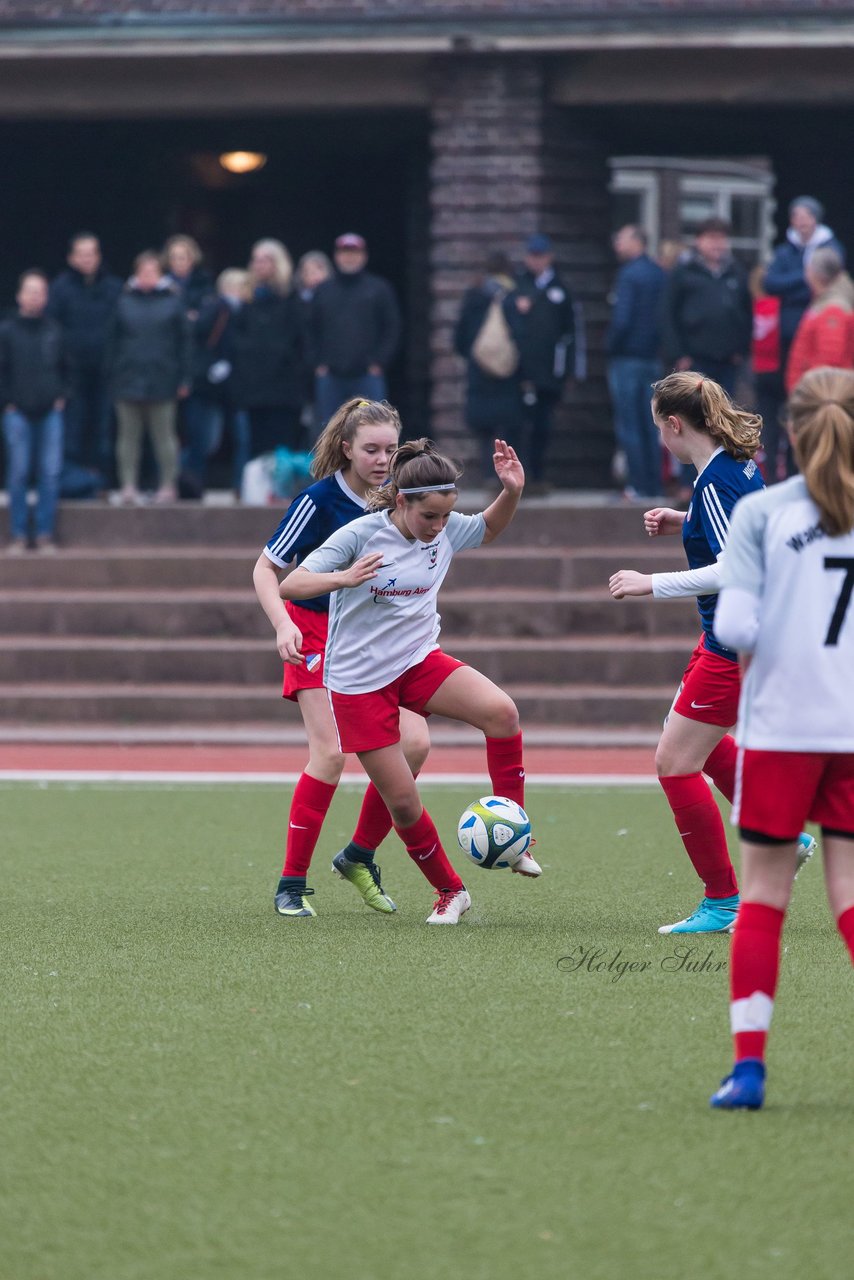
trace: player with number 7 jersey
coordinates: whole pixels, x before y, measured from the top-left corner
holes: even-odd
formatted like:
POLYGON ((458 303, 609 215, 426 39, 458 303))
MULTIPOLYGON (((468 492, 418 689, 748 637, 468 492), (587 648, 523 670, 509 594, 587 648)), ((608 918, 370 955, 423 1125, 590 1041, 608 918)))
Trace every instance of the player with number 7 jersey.
POLYGON ((741 829, 744 892, 733 941, 730 970, 730 1017, 736 1064, 710 1101, 718 1109, 758 1109, 764 1102, 764 1058, 779 973, 782 930, 789 901, 799 830, 807 818, 821 826, 827 895, 838 928, 854 960, 854 430, 854 371, 821 368, 809 371, 794 390, 789 405, 789 430, 801 475, 739 503, 732 522, 715 625, 720 641, 752 657, 743 682, 736 735, 739 753, 733 820, 741 829))

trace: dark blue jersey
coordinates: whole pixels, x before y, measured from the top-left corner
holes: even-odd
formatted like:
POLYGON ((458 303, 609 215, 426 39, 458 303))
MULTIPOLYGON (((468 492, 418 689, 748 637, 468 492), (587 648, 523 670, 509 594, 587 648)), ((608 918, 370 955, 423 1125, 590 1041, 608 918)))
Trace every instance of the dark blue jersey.
MULTIPOLYGON (((720 448, 707 463, 696 480, 692 499, 683 526, 682 536, 689 568, 698 569, 714 564, 726 545, 732 511, 739 499, 748 493, 762 489, 764 485, 759 468, 754 460, 737 460, 720 448)), ((712 631, 718 594, 698 596, 697 605, 704 634, 704 647, 710 651, 733 661, 737 660, 737 654, 719 644, 712 631)))
MULTIPOLYGON (((265 546, 265 553, 274 564, 283 566, 295 559, 298 566, 309 553, 323 544, 331 534, 354 519, 365 514, 365 500, 358 497, 347 485, 340 470, 333 475, 318 481, 294 498, 274 534, 265 546)), ((298 602, 300 607, 319 612, 328 612, 330 598, 327 594, 298 602)))

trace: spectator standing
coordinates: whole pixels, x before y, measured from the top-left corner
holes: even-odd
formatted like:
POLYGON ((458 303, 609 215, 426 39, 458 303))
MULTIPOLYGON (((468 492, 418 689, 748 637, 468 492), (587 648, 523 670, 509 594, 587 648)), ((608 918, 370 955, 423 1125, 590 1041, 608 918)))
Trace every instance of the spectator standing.
MULTIPOLYGON (((301 305, 301 317, 307 335, 310 322, 312 301, 318 287, 333 276, 333 266, 326 254, 319 250, 311 250, 302 255, 297 265, 295 276, 296 287, 301 305)), ((307 359, 305 363, 302 393, 303 401, 301 420, 313 446, 320 433, 315 404, 315 373, 307 359)))
POLYGON ((292 289, 293 275, 292 261, 284 245, 276 239, 264 239, 253 245, 248 272, 249 300, 235 316, 235 393, 238 405, 248 411, 251 442, 250 450, 253 457, 284 447, 295 451, 301 444, 300 415, 304 341, 299 299, 292 289))
POLYGON ((351 232, 338 236, 334 248, 335 274, 316 288, 310 307, 308 334, 309 359, 315 374, 315 397, 318 429, 322 429, 341 403, 353 397, 381 401, 387 398, 387 370, 399 348, 401 333, 400 311, 394 290, 389 282, 367 270, 368 250, 363 236, 351 232))
POLYGON ((730 253, 730 225, 722 219, 709 218, 698 227, 693 252, 684 260, 677 262, 669 277, 665 293, 664 338, 665 354, 676 371, 692 369, 712 378, 732 397, 735 393, 737 372, 749 353, 752 329, 752 303, 744 270, 730 253))
POLYGON ((524 412, 519 351, 522 317, 516 307, 514 294, 515 286, 510 260, 504 252, 494 252, 487 257, 481 282, 465 293, 454 334, 454 350, 467 361, 466 406, 466 424, 478 440, 480 472, 481 479, 486 485, 492 481, 494 440, 498 437, 504 439, 515 448, 520 443, 523 430, 524 412), (507 365, 513 365, 513 371, 503 376, 484 367, 476 347, 494 302, 498 302, 505 325, 504 338, 510 358, 507 365))
POLYGON ((810 196, 798 196, 789 204, 789 223, 785 242, 776 249, 765 276, 765 291, 781 301, 781 327, 782 363, 785 368, 789 350, 801 319, 811 300, 811 289, 804 272, 814 252, 820 248, 832 248, 844 264, 845 260, 844 248, 829 227, 823 224, 824 208, 818 200, 810 196))
POLYGON ((201 498, 205 487, 208 459, 218 450, 227 425, 232 441, 233 485, 239 493, 243 467, 249 459, 249 427, 246 412, 238 408, 234 401, 235 332, 238 314, 248 299, 248 272, 232 267, 222 272, 216 282, 216 295, 204 302, 193 330, 193 387, 186 403, 186 445, 182 457, 181 490, 184 497, 201 498))
POLYGON ((638 226, 626 225, 617 232, 613 241, 614 251, 621 264, 615 283, 612 314, 607 336, 609 386, 613 403, 615 432, 619 447, 624 451, 628 474, 627 497, 652 497, 662 492, 660 437, 650 407, 652 384, 660 378, 661 306, 666 277, 664 270, 647 255, 647 234, 638 226))
MULTIPOLYGON (((781 439, 785 434, 781 429, 781 415, 785 397, 782 363, 780 321, 780 299, 768 294, 764 287, 765 267, 758 265, 750 272, 749 285, 753 301, 753 333, 751 347, 751 364, 754 376, 757 411, 762 420, 761 444, 764 457, 762 467, 766 485, 777 482, 780 462, 779 458, 781 439)), ((786 447, 786 473, 791 474, 791 450, 786 447)))
POLYGON ((786 390, 790 395, 806 372, 814 368, 823 367, 854 369, 854 285, 844 269, 841 255, 833 248, 823 247, 815 250, 806 265, 805 272, 813 301, 801 319, 789 352, 785 376, 786 390))
POLYGON ((521 371, 526 438, 523 462, 529 481, 528 492, 545 491, 545 462, 555 410, 560 400, 563 386, 571 370, 575 329, 573 303, 568 289, 555 269, 553 247, 549 237, 536 233, 527 241, 523 270, 516 279, 515 306, 521 318, 520 337, 521 371))
POLYGON ((35 515, 36 549, 44 553, 55 552, 54 532, 63 454, 63 411, 70 384, 70 366, 62 328, 47 312, 49 289, 47 277, 39 271, 28 271, 20 277, 17 299, 17 313, 0 324, 0 404, 3 410, 3 426, 6 451, 11 533, 10 554, 21 554, 28 546, 29 522, 27 487, 34 462, 37 476, 37 503, 35 515))
POLYGON ((172 284, 182 301, 189 321, 195 323, 205 302, 211 298, 214 292, 214 283, 211 275, 202 264, 202 251, 196 240, 189 235, 178 234, 169 238, 164 246, 163 255, 166 277, 172 284))
POLYGON ((99 237, 89 232, 79 232, 69 242, 66 269, 51 283, 48 312, 61 326, 72 367, 72 380, 65 410, 65 461, 96 473, 95 488, 105 488, 113 478, 114 462, 111 424, 112 410, 109 389, 104 371, 104 354, 107 330, 122 288, 122 281, 104 268, 99 237))
POLYGON ((159 473, 159 486, 154 499, 159 503, 174 501, 177 495, 178 443, 176 428, 177 399, 187 396, 191 379, 191 333, 182 301, 169 280, 162 275, 160 254, 149 249, 136 257, 133 275, 120 296, 108 333, 105 361, 118 417, 117 457, 122 501, 129 504, 141 501, 138 484, 143 433, 150 432, 159 473))

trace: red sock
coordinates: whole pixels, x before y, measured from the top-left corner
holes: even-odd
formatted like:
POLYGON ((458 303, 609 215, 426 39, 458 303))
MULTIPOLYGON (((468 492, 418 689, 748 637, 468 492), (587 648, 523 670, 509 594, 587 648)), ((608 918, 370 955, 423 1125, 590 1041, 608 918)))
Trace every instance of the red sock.
POLYGON ((420 871, 436 889, 450 889, 457 890, 463 887, 463 882, 451 865, 441 844, 435 825, 426 810, 422 810, 420 818, 408 827, 395 827, 405 845, 408 853, 420 871))
POLYGON ((289 816, 283 876, 306 876, 321 828, 337 787, 318 780, 303 772, 295 788, 289 816))
POLYGON ((524 808, 524 788, 525 774, 523 764, 522 734, 519 732, 511 737, 505 738, 494 738, 486 737, 487 766, 493 789, 493 794, 511 799, 524 808))
POLYGON ((738 892, 736 877, 729 855, 722 818, 708 784, 700 772, 658 778, 673 812, 679 833, 692 864, 705 887, 705 897, 722 898, 732 896, 738 892))
POLYGON ((720 792, 731 804, 734 798, 737 755, 738 751, 734 738, 728 733, 722 739, 710 755, 702 767, 702 771, 709 777, 720 792))
POLYGON ((854 906, 841 913, 837 921, 837 927, 845 942, 852 960, 854 962, 854 906))
POLYGON ((366 850, 375 851, 390 832, 393 824, 387 807, 376 787, 371 781, 365 793, 356 827, 352 839, 353 843, 366 850))
POLYGON ((730 1016, 736 1062, 749 1058, 763 1060, 772 1015, 780 962, 780 943, 785 914, 782 910, 760 903, 747 902, 740 905, 730 956, 730 1016))

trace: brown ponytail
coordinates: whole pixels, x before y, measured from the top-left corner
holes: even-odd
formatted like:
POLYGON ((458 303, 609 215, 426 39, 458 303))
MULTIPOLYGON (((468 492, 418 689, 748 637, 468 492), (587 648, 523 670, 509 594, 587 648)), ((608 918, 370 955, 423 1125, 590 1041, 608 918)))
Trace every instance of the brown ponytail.
POLYGON ((809 370, 795 387, 788 404, 789 423, 795 457, 810 495, 820 510, 822 527, 828 535, 834 537, 854 530, 854 371, 825 367, 809 370))
POLYGON ((671 374, 652 385, 654 412, 661 417, 678 416, 697 431, 707 434, 729 454, 738 461, 752 459, 758 451, 760 442, 761 418, 736 407, 721 386, 713 380, 697 372, 690 371, 671 374))

